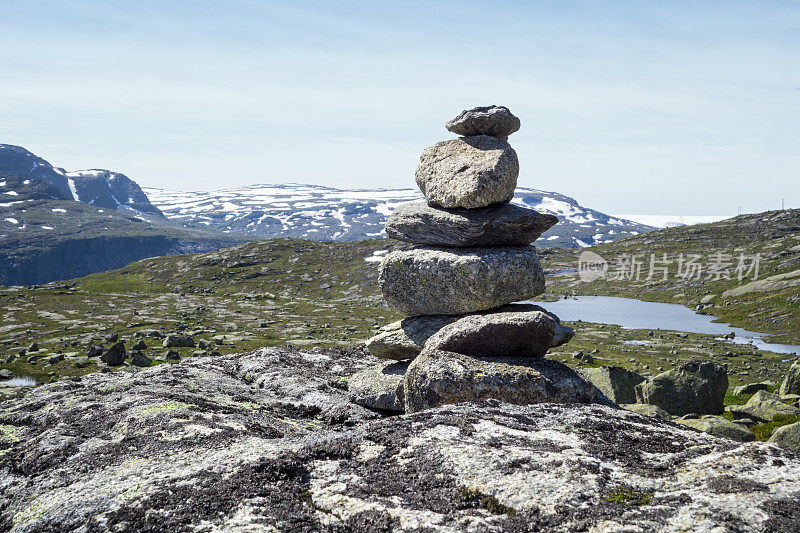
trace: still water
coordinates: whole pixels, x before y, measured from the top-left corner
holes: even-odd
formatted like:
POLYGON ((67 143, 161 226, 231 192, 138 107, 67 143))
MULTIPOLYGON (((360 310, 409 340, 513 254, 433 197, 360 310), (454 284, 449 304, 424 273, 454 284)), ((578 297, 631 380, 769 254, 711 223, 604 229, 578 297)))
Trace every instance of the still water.
POLYGON ((563 321, 582 321, 605 324, 615 324, 628 329, 666 330, 723 336, 734 332, 736 337, 732 340, 719 339, 729 343, 754 345, 757 349, 776 353, 800 354, 800 345, 787 345, 767 343, 763 339, 768 335, 758 332, 754 332, 713 321, 716 317, 699 314, 684 306, 675 304, 648 302, 626 298, 599 296, 580 296, 555 302, 530 302, 540 304, 556 314, 563 321))

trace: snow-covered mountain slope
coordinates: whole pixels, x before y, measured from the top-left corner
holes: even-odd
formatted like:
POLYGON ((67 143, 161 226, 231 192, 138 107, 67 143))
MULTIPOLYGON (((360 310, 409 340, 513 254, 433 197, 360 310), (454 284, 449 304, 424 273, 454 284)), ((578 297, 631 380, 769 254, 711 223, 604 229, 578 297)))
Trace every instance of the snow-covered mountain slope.
MULTIPOLYGON (((388 214, 401 203, 421 199, 421 193, 415 189, 344 190, 321 186, 294 184, 257 185, 211 192, 178 192, 152 188, 143 189, 147 196, 169 219, 180 223, 186 227, 204 227, 230 233, 269 237, 283 236, 320 240, 348 241, 387 236, 383 231, 388 214)), ((557 215, 561 222, 543 235, 536 243, 541 246, 582 247, 607 242, 654 229, 649 226, 618 218, 581 206, 573 199, 562 194, 518 187, 514 202, 540 211, 557 215)))
POLYGON ((147 197, 135 182, 123 174, 106 170, 96 169, 67 172, 63 168, 55 167, 45 160, 19 146, 4 144, 0 144, 0 172, 30 180, 42 182, 58 190, 58 200, 75 200, 98 207, 116 210, 144 216, 161 217, 160 211, 150 203, 147 197))

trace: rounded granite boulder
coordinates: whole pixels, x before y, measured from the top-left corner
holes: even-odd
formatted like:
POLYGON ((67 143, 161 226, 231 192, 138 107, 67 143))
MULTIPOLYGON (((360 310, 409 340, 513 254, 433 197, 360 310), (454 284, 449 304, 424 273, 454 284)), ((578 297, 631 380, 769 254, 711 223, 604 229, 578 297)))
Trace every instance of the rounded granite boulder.
POLYGON ((520 119, 511 113, 506 106, 492 106, 478 107, 463 111, 456 117, 446 124, 447 130, 462 136, 489 135, 505 140, 513 133, 520 129, 520 119))
POLYGON ((436 205, 447 208, 477 208, 497 203, 510 201, 513 197, 519 172, 519 164, 517 154, 507 142, 487 135, 480 135, 443 141, 425 149, 422 154, 415 176, 416 182, 430 205, 436 205))
POLYGON ((544 274, 533 246, 518 247, 482 248, 463 249, 459 248, 416 249, 389 253, 381 263, 379 271, 379 283, 384 297, 389 305, 407 316, 464 314, 494 308, 508 303, 530 299, 545 292, 544 274))
POLYGON ((402 204, 395 209, 388 219, 385 230, 388 235, 395 239, 418 244, 437 246, 471 247, 480 246, 523 246, 534 242, 543 233, 559 222, 555 215, 540 213, 534 210, 513 204, 507 203, 472 209, 447 209, 429 205, 423 201, 402 204))

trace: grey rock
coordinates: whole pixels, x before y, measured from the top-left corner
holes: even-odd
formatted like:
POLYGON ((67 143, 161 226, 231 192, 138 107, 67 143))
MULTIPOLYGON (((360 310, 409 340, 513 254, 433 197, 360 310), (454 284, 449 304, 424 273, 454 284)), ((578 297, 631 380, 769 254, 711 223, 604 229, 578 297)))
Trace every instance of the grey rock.
POLYGON ((162 345, 167 348, 174 347, 195 347, 195 342, 193 338, 189 335, 183 334, 168 334, 164 339, 162 345))
POLYGON ((456 247, 497 246, 523 246, 533 242, 542 234, 558 222, 558 218, 550 214, 543 214, 531 209, 508 203, 473 209, 447 209, 428 205, 425 201, 402 204, 396 208, 389 217, 385 229, 386 233, 392 238, 413 243, 433 246, 456 247))
POLYGON ((118 341, 101 355, 101 360, 110 366, 120 366, 126 360, 127 356, 123 341, 118 341))
POLYGON ((7 369, 0 369, 0 379, 6 379, 4 380, 10 379, 14 376, 13 372, 7 369))
POLYGON ((739 442, 751 442, 756 439, 753 433, 740 425, 718 416, 706 416, 701 418, 676 420, 675 422, 721 438, 725 438, 739 442))
POLYGON ((769 438, 768 442, 789 450, 800 453, 800 422, 779 427, 778 427, 769 438))
POLYGON ((144 338, 148 337, 155 338, 162 338, 164 337, 163 333, 159 330, 155 329, 143 329, 134 333, 134 337, 139 338, 144 338))
POLYGON ((767 392, 762 390, 758 392, 743 406, 730 406, 730 410, 734 418, 741 418, 745 417, 764 422, 771 422, 780 416, 793 416, 800 415, 800 409, 785 403, 776 395, 767 392))
POLYGON ((212 341, 206 340, 201 338, 198 342, 198 346, 199 348, 204 350, 209 348, 212 347, 213 343, 212 341))
POLYGON ((573 358, 584 362, 588 364, 594 363, 594 357, 590 354, 585 353, 582 351, 577 351, 573 356, 573 358))
POLYGON ((729 392, 734 395, 743 395, 754 394, 759 391, 764 390, 768 390, 771 384, 762 382, 763 383, 752 383, 734 387, 729 392))
POLYGON ((513 404, 552 403, 590 403, 597 398, 597 390, 568 367, 558 362, 542 358, 504 358, 472 357, 456 353, 425 349, 408 367, 404 383, 405 405, 407 414, 442 405, 481 400, 490 398, 513 404))
POLYGON ((419 249, 391 252, 382 260, 379 271, 379 284, 387 303, 407 316, 464 314, 493 308, 516 301, 527 300, 544 292, 544 274, 533 246, 519 247, 459 249, 419 249))
POLYGON ((40 350, 39 346, 37 342, 32 342, 27 349, 27 352, 36 352, 40 350))
POLYGON ((429 204, 449 208, 477 208, 501 202, 508 202, 513 198, 519 172, 519 165, 516 153, 507 142, 485 135, 466 137, 441 142, 425 149, 422 154, 415 176, 416 182, 429 204))
POLYGON ((118 341, 119 337, 118 333, 113 333, 106 335, 104 339, 104 343, 115 343, 118 341))
POLYGON ((165 352, 164 357, 167 360, 171 360, 176 361, 180 360, 180 356, 178 351, 173 349, 170 349, 165 352))
POLYGON ((634 403, 629 404, 619 404, 623 409, 654 418, 665 421, 669 421, 672 419, 671 415, 662 409, 654 405, 634 403))
POLYGON ((800 359, 797 359, 791 366, 784 380, 781 385, 779 393, 782 395, 795 394, 800 394, 800 359))
POLYGON ((478 107, 463 111, 456 117, 445 124, 448 131, 464 136, 487 135, 506 140, 509 135, 519 130, 521 124, 519 118, 512 114, 506 106, 492 106, 478 107))
POLYGON ((612 401, 618 404, 631 404, 636 403, 635 387, 644 381, 644 378, 638 374, 618 366, 605 366, 593 368, 581 368, 577 372, 594 385, 608 398, 612 401))
POLYGON ((551 347, 555 332, 555 321, 548 315, 539 311, 526 312, 498 312, 466 316, 444 327, 428 339, 425 345, 426 350, 453 352, 474 357, 543 357, 551 347))
POLYGON ((138 367, 147 367, 151 366, 153 362, 151 358, 148 357, 141 352, 137 351, 132 353, 131 358, 131 364, 138 367))
POLYGON ((79 357, 75 359, 73 364, 77 368, 84 368, 88 367, 90 363, 88 357, 79 357))
POLYGON ((5 528, 14 531, 328 531, 333 530, 454 531, 792 531, 800 519, 800 457, 766 443, 737 443, 624 411, 597 405, 544 404, 520 406, 492 401, 446 406, 407 416, 385 417, 348 401, 346 392, 330 385, 377 361, 356 349, 311 351, 270 348, 251 353, 189 359, 180 365, 161 365, 136 372, 98 373, 30 388, 4 402, 0 411, 0 498, 5 528), (653 498, 650 505, 609 504, 608 496, 622 489, 653 498))
MULTIPOLYGON (((430 315, 426 316, 409 317, 382 327, 381 332, 366 341, 366 348, 376 357, 401 361, 413 359, 420 353, 428 339, 443 327, 460 319, 464 315, 430 315)), ((518 312, 541 311, 551 317, 556 323, 555 332, 551 347, 555 347, 565 344, 575 335, 572 328, 560 324, 558 316, 537 305, 529 304, 508 304, 489 311, 480 312, 480 314, 496 312, 518 312)))
POLYGON ((87 349, 86 356, 89 357, 97 357, 102 355, 104 351, 104 347, 97 345, 92 345, 87 349))
POLYGON ((132 346, 132 350, 143 350, 147 349, 147 346, 145 342, 141 339, 140 339, 132 346))
POLYGON ((369 367, 358 372, 349 379, 348 390, 351 401, 369 408, 402 413, 404 409, 403 382, 408 365, 407 361, 396 363, 383 363, 369 367))
POLYGON ((64 360, 65 358, 64 354, 55 354, 57 355, 50 356, 48 359, 48 363, 52 365, 56 364, 64 360))
POLYGON ((635 387, 637 403, 646 403, 658 406, 672 415, 679 416, 690 413, 705 414, 718 414, 723 412, 724 397, 728 387, 727 371, 723 365, 711 362, 690 362, 679 367, 656 376, 640 384, 635 387))

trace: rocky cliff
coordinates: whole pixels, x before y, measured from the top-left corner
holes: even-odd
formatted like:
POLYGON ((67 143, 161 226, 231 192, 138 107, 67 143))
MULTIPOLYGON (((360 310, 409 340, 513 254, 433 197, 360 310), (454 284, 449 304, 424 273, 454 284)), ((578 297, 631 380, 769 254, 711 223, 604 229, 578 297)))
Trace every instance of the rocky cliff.
POLYGON ((345 390, 347 377, 378 360, 358 350, 307 350, 271 348, 240 355, 193 358, 136 372, 98 373, 39 387, 4 402, 0 411, 0 530, 27 531, 169 530, 174 531, 369 531, 438 529, 445 531, 795 531, 800 519, 800 457, 763 443, 740 444, 625 411, 597 405, 512 405, 491 401, 444 406, 412 415, 387 417, 348 402, 345 390))

